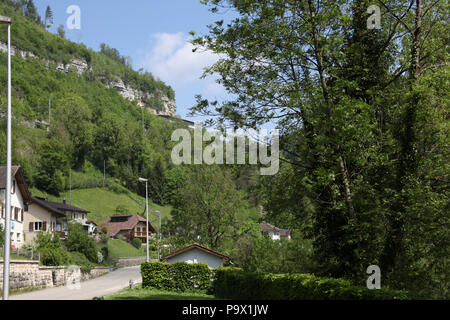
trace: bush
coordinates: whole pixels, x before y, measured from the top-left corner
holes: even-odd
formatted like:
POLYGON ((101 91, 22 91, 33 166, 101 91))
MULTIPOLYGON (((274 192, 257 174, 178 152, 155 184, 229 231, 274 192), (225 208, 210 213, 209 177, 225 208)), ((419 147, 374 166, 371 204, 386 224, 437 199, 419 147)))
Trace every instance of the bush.
POLYGON ((70 223, 68 227, 68 235, 65 244, 69 252, 78 252, 83 254, 90 261, 96 263, 98 258, 95 243, 93 239, 89 237, 86 230, 84 230, 82 225, 78 223, 70 223))
POLYGON ((77 252, 70 252, 69 255, 69 264, 74 265, 80 267, 82 273, 85 274, 91 273, 90 272, 93 266, 91 262, 88 260, 84 254, 77 252))
POLYGON ((171 264, 158 262, 153 262, 149 263, 145 262, 141 266, 141 272, 143 279, 143 288, 150 287, 158 289, 183 292, 190 291, 200 291, 207 292, 211 287, 211 282, 213 271, 209 268, 207 264, 189 264, 181 262, 171 264))
POLYGON ((108 247, 102 247, 100 251, 102 253, 103 257, 103 261, 107 261, 107 260, 109 256, 109 252, 108 247))
POLYGON ((137 248, 138 249, 140 249, 142 245, 142 241, 138 238, 134 238, 133 241, 133 246, 137 248))
POLYGON ((68 260, 68 253, 64 250, 61 248, 54 249, 52 248, 45 248, 39 250, 41 263, 45 266, 61 266, 66 264, 68 260))
POLYGON ((394 291, 389 289, 375 290, 370 290, 363 287, 353 286, 348 280, 327 278, 321 278, 308 274, 265 274, 244 272, 240 269, 227 267, 216 269, 215 274, 212 291, 216 297, 221 298, 247 300, 372 300, 379 299, 383 300, 402 299, 408 299, 408 294, 403 291, 394 291))

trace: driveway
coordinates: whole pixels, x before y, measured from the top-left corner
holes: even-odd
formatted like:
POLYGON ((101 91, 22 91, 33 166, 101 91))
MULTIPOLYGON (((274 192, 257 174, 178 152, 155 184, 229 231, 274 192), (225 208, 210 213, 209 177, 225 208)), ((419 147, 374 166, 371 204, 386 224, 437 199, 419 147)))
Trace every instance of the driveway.
POLYGON ((112 294, 129 286, 129 281, 133 280, 134 284, 142 282, 140 271, 140 266, 117 269, 116 270, 98 278, 81 283, 81 289, 73 289, 71 290, 65 286, 63 287, 51 288, 22 294, 12 295, 10 296, 10 300, 90 300, 94 298, 112 294))

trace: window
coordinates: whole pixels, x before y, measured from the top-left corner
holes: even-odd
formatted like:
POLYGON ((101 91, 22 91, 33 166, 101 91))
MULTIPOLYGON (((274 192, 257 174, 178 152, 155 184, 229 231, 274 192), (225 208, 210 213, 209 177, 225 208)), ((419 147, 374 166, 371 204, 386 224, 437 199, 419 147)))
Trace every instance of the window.
POLYGON ((41 222, 34 222, 34 232, 42 231, 43 227, 43 223, 41 222))
POLYGON ((77 220, 78 220, 78 213, 74 213, 74 219, 77 220))
POLYGON ((17 242, 21 242, 21 233, 17 233, 17 239, 16 237, 17 241, 17 242))
POLYGON ((62 231, 61 224, 56 224, 56 230, 57 232, 61 232, 62 231))
POLYGON ((16 180, 13 180, 12 187, 12 194, 15 194, 16 186, 16 180))

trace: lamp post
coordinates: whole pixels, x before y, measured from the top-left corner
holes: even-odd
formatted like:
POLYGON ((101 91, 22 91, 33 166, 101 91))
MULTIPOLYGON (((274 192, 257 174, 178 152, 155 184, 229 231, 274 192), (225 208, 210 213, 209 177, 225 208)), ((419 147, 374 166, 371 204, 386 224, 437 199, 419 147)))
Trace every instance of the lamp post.
POLYGON ((7 104, 7 141, 6 164, 5 212, 5 239, 4 243, 3 286, 3 300, 8 300, 9 296, 9 281, 10 247, 11 211, 11 139, 11 34, 11 18, 2 16, 0 16, 0 24, 8 24, 8 63, 7 104))
POLYGON ((148 236, 149 224, 149 220, 148 213, 149 215, 148 196, 148 179, 140 178, 139 179, 140 182, 145 182, 146 184, 146 252, 147 262, 151 261, 150 260, 149 253, 149 240, 148 236))
POLYGON ((159 247, 158 260, 161 260, 161 244, 162 236, 161 231, 162 233, 161 224, 161 215, 160 211, 155 211, 155 213, 158 213, 159 219, 159 247))

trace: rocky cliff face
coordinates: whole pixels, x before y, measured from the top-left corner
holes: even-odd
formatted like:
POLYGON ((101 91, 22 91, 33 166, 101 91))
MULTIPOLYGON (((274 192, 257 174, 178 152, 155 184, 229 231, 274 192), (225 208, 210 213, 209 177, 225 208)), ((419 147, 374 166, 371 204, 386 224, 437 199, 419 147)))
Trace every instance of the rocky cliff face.
POLYGON ((173 116, 176 112, 176 105, 175 101, 171 100, 161 92, 151 93, 141 91, 131 87, 124 83, 122 79, 118 79, 118 80, 104 84, 108 88, 113 88, 117 90, 120 95, 127 99, 131 101, 137 101, 138 105, 146 109, 150 112, 157 115, 166 115, 173 116), (148 103, 149 99, 155 98, 155 94, 161 100, 162 106, 159 110, 153 106, 148 103))
MULTIPOLYGON (((136 101, 138 105, 146 109, 150 112, 157 115, 166 115, 173 116, 176 112, 176 105, 175 101, 168 98, 164 93, 160 92, 153 93, 143 92, 125 84, 121 78, 115 81, 104 83, 105 87, 116 89, 121 96, 131 101, 136 101), (155 94, 161 102, 161 105, 158 109, 147 102, 155 98, 155 94)), ((88 71, 92 70, 85 60, 74 58, 67 64, 59 63, 45 59, 40 59, 45 62, 45 66, 48 68, 55 66, 56 70, 66 73, 73 67, 79 76, 88 71)), ((18 56, 24 59, 34 58, 35 60, 40 58, 31 52, 19 50, 14 47, 11 47, 11 54, 14 56, 18 56)), ((6 53, 7 53, 7 44, 0 42, 0 51, 6 53)))

